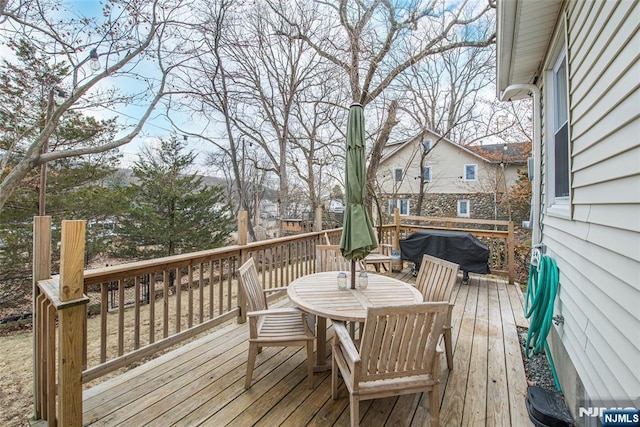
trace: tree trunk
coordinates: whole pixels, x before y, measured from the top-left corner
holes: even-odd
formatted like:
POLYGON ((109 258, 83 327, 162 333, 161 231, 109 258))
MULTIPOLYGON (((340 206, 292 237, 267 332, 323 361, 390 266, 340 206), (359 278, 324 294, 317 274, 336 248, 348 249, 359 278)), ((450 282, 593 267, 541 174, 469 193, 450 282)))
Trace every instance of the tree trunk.
POLYGON ((371 207, 372 196, 371 193, 375 187, 377 173, 382 155, 382 151, 388 142, 391 131, 398 123, 396 116, 398 108, 398 101, 394 99, 391 102, 388 109, 388 115, 378 137, 374 143, 371 151, 371 155, 366 177, 367 193, 365 203, 366 206, 371 207))

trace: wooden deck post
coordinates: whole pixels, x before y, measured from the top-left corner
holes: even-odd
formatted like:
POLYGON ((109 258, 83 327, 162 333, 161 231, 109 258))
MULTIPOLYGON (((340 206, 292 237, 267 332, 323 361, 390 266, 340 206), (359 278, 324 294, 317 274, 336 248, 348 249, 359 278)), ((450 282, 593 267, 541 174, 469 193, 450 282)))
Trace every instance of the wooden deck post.
POLYGON ((322 223, 323 215, 323 210, 322 206, 317 206, 315 212, 315 218, 314 231, 320 232, 323 228, 323 221, 322 223))
POLYGON ((238 221, 238 228, 237 245, 246 245, 248 240, 248 215, 247 211, 242 210, 238 212, 237 223, 238 221))
POLYGON ((32 268, 33 284, 33 306, 32 310, 33 316, 33 349, 34 347, 33 368, 34 379, 33 381, 34 403, 34 419, 37 420, 41 419, 42 414, 40 410, 41 403, 40 394, 38 391, 38 383, 41 374, 39 364, 36 355, 41 354, 41 349, 42 341, 37 335, 47 332, 36 327, 37 323, 40 319, 38 317, 39 310, 36 306, 40 292, 37 284, 39 280, 49 279, 51 276, 51 216, 35 216, 33 226, 33 264, 32 268))
MULTIPOLYGON (((82 426, 83 422, 82 397, 82 374, 84 338, 83 329, 86 301, 82 303, 65 305, 59 312, 59 421, 61 426, 82 426)), ((62 228, 60 271, 60 299, 62 303, 77 300, 82 301, 84 288, 85 230, 85 221, 62 221, 62 228)))

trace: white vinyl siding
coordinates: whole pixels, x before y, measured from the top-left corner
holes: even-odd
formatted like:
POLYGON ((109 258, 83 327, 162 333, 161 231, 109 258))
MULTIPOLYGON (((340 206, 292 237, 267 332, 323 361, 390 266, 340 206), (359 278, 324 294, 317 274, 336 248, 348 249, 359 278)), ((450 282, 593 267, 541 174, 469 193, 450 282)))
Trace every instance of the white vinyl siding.
MULTIPOLYGON (((381 192, 391 198, 404 197, 408 195, 417 195, 420 191, 420 178, 424 171, 421 164, 423 149, 423 143, 427 140, 433 141, 432 148, 422 165, 427 165, 431 167, 431 174, 428 189, 429 194, 475 194, 479 192, 486 192, 488 188, 495 186, 495 174, 485 172, 495 165, 468 149, 444 138, 429 134, 426 139, 416 138, 390 150, 383 156, 376 177, 381 192), (464 181, 464 166, 467 164, 477 165, 477 181, 464 181), (402 181, 396 181, 396 170, 402 171, 402 181)), ((509 188, 513 185, 517 178, 517 169, 522 169, 524 165, 516 163, 510 163, 505 171, 509 188)))
MULTIPOLYGON (((543 241, 547 246, 547 254, 556 259, 560 272, 560 283, 555 312, 565 318, 564 324, 553 327, 583 384, 585 394, 593 399, 614 396, 621 404, 640 395, 640 371, 638 367, 640 352, 640 225, 640 118, 638 107, 640 100, 638 50, 640 38, 636 29, 640 11, 639 2, 567 2, 567 65, 569 72, 569 145, 571 149, 571 217, 547 215, 543 218, 543 241)), ((550 100, 548 96, 543 105, 545 112, 543 152, 549 161, 550 100)), ((548 197, 553 190, 544 175, 544 190, 548 197)), ((547 57, 547 69, 552 68, 554 57, 547 57)), ((546 89, 552 83, 546 79, 546 89)), ((564 367, 555 365, 560 372, 564 367)))

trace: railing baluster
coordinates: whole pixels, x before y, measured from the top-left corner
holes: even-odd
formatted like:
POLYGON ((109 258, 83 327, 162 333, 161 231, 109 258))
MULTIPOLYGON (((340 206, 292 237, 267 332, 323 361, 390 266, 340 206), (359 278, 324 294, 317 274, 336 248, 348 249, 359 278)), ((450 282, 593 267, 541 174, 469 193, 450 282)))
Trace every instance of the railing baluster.
POLYGON ((213 319, 213 311, 215 307, 215 301, 213 297, 215 295, 213 287, 213 261, 209 261, 209 319, 213 319))
POLYGON ((134 278, 134 295, 135 300, 134 305, 134 349, 140 348, 140 330, 141 326, 140 321, 140 304, 141 296, 140 277, 139 275, 134 278))
POLYGON ((149 302, 149 344, 153 344, 155 341, 155 318, 156 296, 156 287, 155 283, 156 279, 156 272, 152 271, 150 275, 149 302))
POLYGON ((219 307, 218 313, 221 314, 223 313, 224 296, 223 271, 224 260, 220 259, 217 264, 218 264, 218 278, 217 283, 219 292, 218 293, 218 309, 219 307))
POLYGON ((124 353, 124 324, 125 302, 125 297, 124 280, 118 280, 118 356, 122 356, 124 353))
POLYGON ((200 270, 198 273, 198 282, 200 285, 198 291, 200 294, 200 303, 199 307, 200 309, 198 317, 199 320, 198 323, 202 323, 204 315, 204 263, 200 263, 200 270))
POLYGON ((107 329, 108 301, 108 290, 109 282, 103 282, 101 285, 101 308, 100 312, 101 320, 101 326, 100 349, 100 363, 106 362, 107 358, 107 329))
POLYGON ((170 273, 168 269, 165 269, 163 273, 163 338, 168 337, 168 331, 169 309, 169 285, 170 273))
POLYGON ((235 264, 233 258, 227 258, 227 264, 226 262, 227 268, 226 267, 227 285, 227 310, 231 310, 232 304, 232 267, 235 264))
POLYGON ((39 385, 37 389, 37 407, 38 413, 42 416, 47 416, 46 407, 47 409, 47 367, 47 353, 48 339, 50 339, 47 334, 48 328, 46 328, 47 322, 47 307, 48 301, 44 294, 38 294, 37 301, 38 314, 37 319, 38 323, 37 340, 38 347, 36 353, 39 359, 38 368, 35 378, 37 378, 39 385))
POLYGON ((56 337, 56 309, 54 305, 47 301, 46 315, 47 319, 45 328, 48 339, 47 345, 45 350, 46 354, 46 378, 45 382, 47 389, 48 399, 45 400, 47 417, 50 426, 56 426, 56 337))
POLYGON ((176 312, 175 317, 176 317, 175 326, 175 332, 179 333, 181 329, 181 306, 182 300, 181 302, 182 286, 182 271, 179 267, 175 271, 176 278, 174 283, 175 295, 176 312))
MULTIPOLYGON (((193 278, 193 266, 189 264, 188 271, 188 326, 190 329, 193 325, 193 283, 194 285, 193 278)), ((198 269, 201 270, 201 263, 198 269)))

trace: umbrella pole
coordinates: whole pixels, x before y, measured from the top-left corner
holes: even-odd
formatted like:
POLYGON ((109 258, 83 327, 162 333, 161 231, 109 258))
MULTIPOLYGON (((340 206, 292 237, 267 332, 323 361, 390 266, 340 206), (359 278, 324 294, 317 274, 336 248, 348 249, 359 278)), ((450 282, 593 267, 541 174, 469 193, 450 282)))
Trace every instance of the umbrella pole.
POLYGON ((356 287, 356 262, 353 258, 351 261, 351 289, 355 289, 356 287))

